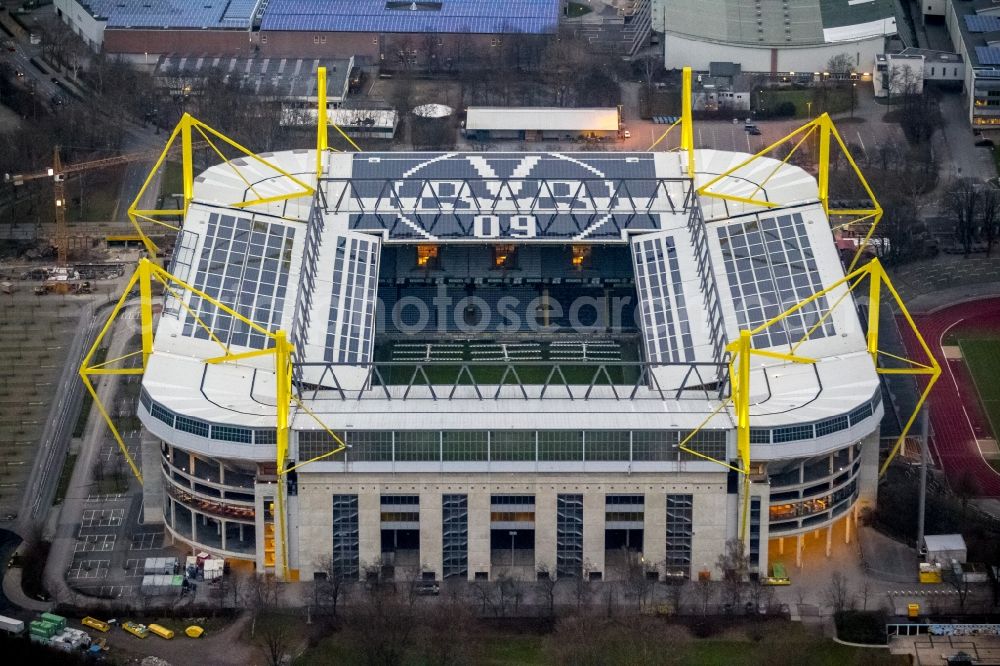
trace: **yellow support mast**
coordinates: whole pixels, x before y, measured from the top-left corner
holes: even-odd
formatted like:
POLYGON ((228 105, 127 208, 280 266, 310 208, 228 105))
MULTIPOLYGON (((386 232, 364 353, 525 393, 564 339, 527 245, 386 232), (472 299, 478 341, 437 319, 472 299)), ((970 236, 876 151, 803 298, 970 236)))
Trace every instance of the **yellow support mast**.
POLYGON ((692 72, 691 67, 684 67, 682 71, 681 112, 681 149, 687 154, 687 174, 689 178, 694 179, 695 173, 694 134, 692 110, 692 72))
POLYGON ((184 217, 194 197, 194 176, 193 153, 195 132, 200 136, 200 143, 212 149, 220 158, 247 186, 247 191, 255 195, 247 200, 231 203, 232 207, 243 208, 313 195, 315 188, 277 165, 257 155, 242 145, 206 124, 185 113, 171 133, 160 155, 141 186, 127 212, 130 221, 140 238, 150 258, 156 259, 160 250, 146 233, 141 223, 146 222, 159 225, 173 231, 179 231, 180 227, 162 219, 184 217), (152 185, 174 143, 180 140, 182 157, 181 163, 183 199, 181 207, 174 209, 142 209, 142 200, 152 185), (234 162, 226 158, 219 146, 227 146, 292 183, 293 189, 287 193, 271 196, 262 196, 234 162))
POLYGON ((317 131, 316 164, 317 186, 323 170, 323 159, 328 148, 328 133, 327 84, 326 67, 319 67, 317 71, 317 131))
POLYGON ((870 225, 867 232, 848 268, 848 273, 855 268, 883 215, 883 211, 875 195, 828 114, 824 114, 794 130, 785 136, 698 187, 697 194, 764 208, 776 208, 799 202, 785 202, 766 199, 758 196, 770 180, 812 136, 816 136, 818 147, 816 154, 817 198, 828 216, 845 216, 854 217, 853 223, 866 222, 870 225), (869 208, 843 209, 830 207, 830 169, 831 149, 833 145, 837 146, 846 159, 871 204, 869 208), (794 145, 787 155, 772 169, 767 177, 747 196, 714 191, 713 187, 757 161, 768 156, 780 147, 794 141, 794 145))
POLYGON ((681 116, 666 129, 650 146, 646 151, 649 152, 662 142, 675 127, 681 126, 681 136, 679 149, 685 152, 687 156, 686 172, 689 178, 694 178, 695 168, 694 143, 694 134, 692 110, 692 72, 690 66, 682 69, 681 116))

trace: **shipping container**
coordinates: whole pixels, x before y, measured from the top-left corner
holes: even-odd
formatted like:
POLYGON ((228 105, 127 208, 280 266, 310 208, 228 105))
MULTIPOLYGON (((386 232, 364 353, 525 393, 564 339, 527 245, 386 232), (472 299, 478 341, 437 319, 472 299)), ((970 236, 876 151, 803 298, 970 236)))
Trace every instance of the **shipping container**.
POLYGON ((23 632, 25 628, 23 621, 5 616, 0 616, 0 629, 11 634, 19 634, 23 632))
POLYGON ((152 633, 164 639, 171 640, 174 636, 174 631, 160 625, 156 624, 148 624, 148 630, 152 633))
POLYGON ((145 639, 149 634, 148 628, 144 625, 128 621, 126 621, 121 625, 124 630, 139 638, 145 639))
POLYGON ((103 632, 109 631, 110 627, 108 623, 89 616, 88 616, 81 619, 81 624, 97 630, 103 632))

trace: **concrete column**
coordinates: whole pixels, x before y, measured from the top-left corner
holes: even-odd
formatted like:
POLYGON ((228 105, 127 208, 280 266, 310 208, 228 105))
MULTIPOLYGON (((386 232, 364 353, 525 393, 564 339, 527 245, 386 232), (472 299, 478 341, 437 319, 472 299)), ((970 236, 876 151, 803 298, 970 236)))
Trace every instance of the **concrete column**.
MULTIPOLYGON (((538 487, 535 493, 535 535, 534 564, 533 569, 546 567, 552 577, 556 576, 557 530, 557 491, 538 487)), ((525 579, 525 573, 519 569, 518 573, 525 579)), ((531 576, 527 580, 534 580, 534 570, 531 576)))
POLYGON ((879 454, 879 436, 880 432, 877 428, 873 433, 863 439, 860 453, 861 465, 858 475, 859 497, 859 503, 863 506, 875 507, 877 501, 879 454))
POLYGON ((140 462, 143 479, 143 523, 148 524, 155 524, 162 523, 164 519, 163 510, 163 485, 162 454, 160 450, 160 440, 143 428, 141 432, 141 458, 140 462))
POLYGON ((366 493, 359 493, 358 499, 359 519, 359 559, 362 578, 365 568, 379 562, 381 557, 381 515, 380 494, 376 491, 366 493))
POLYGON ((422 572, 434 572, 436 580, 443 579, 443 569, 442 500, 441 493, 435 490, 431 492, 421 492, 420 499, 419 515, 420 519, 420 563, 422 572))
POLYGON ((468 558, 469 580, 473 580, 476 572, 485 572, 491 575, 490 528, 491 522, 490 499, 490 492, 486 489, 470 489, 468 495, 468 558))
POLYGON ((796 565, 800 570, 802 566, 802 554, 804 545, 803 538, 803 534, 796 535, 796 565))
POLYGON ((666 494, 662 492, 647 492, 645 496, 643 546, 643 555, 646 561, 647 567, 655 566, 661 577, 664 571, 664 564, 666 557, 666 494))
POLYGON ((827 558, 831 557, 832 549, 832 524, 826 527, 826 549, 825 553, 827 558))
POLYGON ((606 580, 607 576, 605 569, 605 496, 603 492, 597 491, 592 491, 584 494, 583 527, 583 551, 584 567, 592 572, 600 572, 606 580))
MULTIPOLYGON (((701 571, 707 571, 714 576, 719 575, 715 565, 719 555, 724 552, 726 539, 738 536, 739 506, 735 495, 726 493, 725 476, 723 472, 718 477, 718 485, 707 485, 710 481, 699 488, 693 488, 693 502, 692 579, 696 579, 701 571)), ((672 492, 684 494, 686 490, 682 488, 672 492)), ((671 492, 669 486, 667 492, 671 492)))

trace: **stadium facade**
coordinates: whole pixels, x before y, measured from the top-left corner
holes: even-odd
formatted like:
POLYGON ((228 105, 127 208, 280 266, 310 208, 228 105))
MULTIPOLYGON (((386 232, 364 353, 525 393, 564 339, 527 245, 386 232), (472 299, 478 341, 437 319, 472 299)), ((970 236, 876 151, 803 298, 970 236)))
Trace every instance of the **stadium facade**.
POLYGON ((198 177, 169 271, 199 292, 167 292, 143 380, 138 416, 156 443, 144 451, 146 507, 161 507, 169 534, 192 547, 254 562, 260 572, 282 566, 280 536, 287 529, 287 564, 294 578, 325 572, 355 578, 375 568, 394 577, 485 579, 507 572, 530 579, 543 569, 558 577, 620 578, 636 563, 659 576, 695 577, 713 571, 727 540, 740 535, 741 491, 749 491, 746 543, 755 568, 764 573, 774 550, 790 561, 801 555, 804 535, 843 526, 849 539, 861 505, 875 502, 882 393, 851 293, 842 286, 753 336, 754 348, 803 355, 817 362, 803 365, 755 355, 751 367, 750 484, 718 462, 737 459, 736 423, 722 400, 728 390, 725 344, 845 276, 814 177, 797 166, 762 157, 714 185, 722 193, 783 203, 765 206, 699 195, 695 189, 747 160, 748 154, 696 149, 693 178, 683 153, 326 153, 317 184, 317 153, 298 150, 260 156, 316 187, 315 196, 244 205, 282 195, 282 178, 263 163, 247 158, 210 168, 198 177), (275 458, 276 374, 272 358, 251 353, 270 345, 265 335, 214 306, 207 295, 268 330, 288 330, 295 350, 289 473, 281 490, 275 458), (221 344, 245 355, 237 361, 205 364, 221 344))

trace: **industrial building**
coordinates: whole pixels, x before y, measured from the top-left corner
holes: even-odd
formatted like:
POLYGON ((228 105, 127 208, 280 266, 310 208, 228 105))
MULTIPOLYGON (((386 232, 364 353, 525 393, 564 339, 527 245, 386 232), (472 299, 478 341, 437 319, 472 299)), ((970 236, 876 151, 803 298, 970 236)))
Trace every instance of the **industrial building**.
POLYGON ((945 21, 955 50, 965 63, 963 89, 968 121, 974 130, 992 130, 1000 128, 1000 49, 997 45, 1000 40, 1000 6, 990 0, 944 0, 945 21))
POLYGON ((689 65, 699 71, 708 71, 712 62, 732 62, 741 64, 744 72, 782 73, 797 72, 825 72, 831 57, 848 54, 857 72, 865 72, 877 54, 884 52, 886 39, 896 34, 894 0, 773 0, 653 0, 653 30, 663 34, 665 62, 668 69, 689 65))
MULTIPOLYGON (((125 292, 139 284, 143 374, 138 413, 145 430, 142 461, 146 520, 160 516, 173 538, 198 550, 246 561, 288 579, 322 576, 484 580, 501 575, 620 579, 637 564, 647 577, 711 577, 728 539, 743 539, 754 571, 764 573, 777 558, 801 563, 806 534, 851 539, 859 507, 876 501, 882 394, 877 357, 878 273, 873 273, 866 331, 859 322, 856 270, 848 281, 829 227, 826 168, 816 177, 794 164, 762 156, 695 148, 688 107, 680 152, 327 152, 325 123, 319 124, 318 151, 289 150, 221 163, 187 180, 184 224, 166 270, 144 260, 125 292), (152 276, 164 283, 162 308, 152 308, 152 276)), ((82 377, 116 371, 87 365, 106 332, 105 327, 84 363, 82 377)), ((829 138, 834 131, 825 115, 807 125, 829 138)), ((912 373, 940 373, 933 359, 912 373)), ((187 116, 170 140, 193 128, 187 116)))
POLYGON ((560 0, 510 0, 503 2, 471 0, 461 2, 369 0, 245 0, 194 2, 179 0, 55 0, 57 14, 95 50, 130 56, 139 61, 164 54, 282 57, 355 57, 368 63, 424 63, 429 59, 460 60, 471 48, 498 47, 506 34, 526 38, 555 34, 558 25, 560 0))
POLYGON ((262 58, 245 58, 210 56, 192 56, 169 55, 158 58, 154 71, 154 84, 169 95, 186 95, 198 90, 214 77, 223 82, 235 80, 263 95, 279 100, 289 108, 307 108, 315 112, 317 100, 317 69, 323 66, 327 73, 327 103, 333 109, 343 102, 348 93, 350 73, 354 62, 352 57, 342 59, 262 58))
POLYGON ((570 140, 580 138, 617 137, 620 127, 620 114, 618 108, 504 107, 468 107, 465 125, 466 137, 475 140, 492 140, 509 139, 533 141, 546 140, 570 140))

